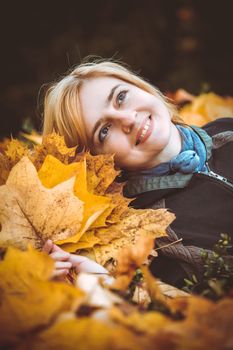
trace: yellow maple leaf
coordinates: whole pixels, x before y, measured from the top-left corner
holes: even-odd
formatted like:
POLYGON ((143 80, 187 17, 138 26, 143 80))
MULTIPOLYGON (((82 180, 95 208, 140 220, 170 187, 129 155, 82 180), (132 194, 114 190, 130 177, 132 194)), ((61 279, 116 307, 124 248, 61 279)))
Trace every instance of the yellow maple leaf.
POLYGON ((128 206, 132 199, 128 199, 124 197, 123 196, 121 192, 122 192, 120 187, 118 187, 119 192, 111 193, 107 194, 107 196, 108 196, 112 199, 113 207, 106 219, 107 223, 114 224, 112 223, 116 223, 122 218, 129 212, 129 208, 128 206))
POLYGON ((215 350, 222 349, 228 349, 232 348, 233 340, 232 326, 233 322, 233 300, 229 298, 225 298, 215 303, 205 298, 194 296, 187 298, 176 298, 170 301, 171 310, 178 312, 185 318, 178 322, 173 322, 166 326, 163 331, 176 339, 176 343, 179 349, 206 349, 210 348, 215 350))
POLYGON ((0 153, 5 153, 6 150, 11 140, 8 138, 3 138, 0 142, 0 153))
MULTIPOLYGON (((93 247, 96 260, 99 264, 105 265, 111 258, 116 259, 119 249, 130 244, 134 244, 140 236, 153 236, 154 239, 162 236, 166 234, 166 228, 174 219, 176 217, 165 209, 156 209, 158 210, 150 209, 138 210, 130 209, 127 216, 121 219, 121 221, 105 229, 109 231, 110 236, 112 231, 114 235, 116 231, 120 238, 116 238, 109 243, 105 245, 98 245, 93 247)), ((98 234, 95 235, 99 238, 101 237, 98 234)))
POLYGON ((6 150, 5 153, 14 163, 19 161, 22 157, 28 155, 28 149, 25 144, 16 139, 12 139, 8 145, 6 150))
POLYGON ((114 170, 114 156, 106 154, 102 155, 93 156, 89 153, 86 154, 87 170, 87 189, 91 192, 95 194, 104 195, 111 184, 119 173, 119 171, 114 170))
MULTIPOLYGON (((122 192, 122 184, 111 183, 115 178, 118 173, 114 169, 113 157, 109 155, 92 156, 88 153, 75 158, 81 163, 86 161, 86 175, 85 172, 85 167, 80 175, 80 183, 81 177, 86 178, 86 181, 83 180, 82 192, 86 188, 90 192, 97 194, 105 194, 105 196, 109 198, 109 205, 101 214, 97 216, 93 223, 89 222, 90 223, 84 228, 90 230, 95 228, 95 233, 91 235, 87 232, 88 236, 93 238, 89 242, 85 241, 81 241, 84 230, 73 239, 73 243, 64 243, 63 248, 70 252, 80 249, 90 248, 97 244, 107 244, 114 239, 122 236, 122 232, 118 230, 115 226, 111 230, 111 225, 114 223, 118 223, 124 215, 127 215, 130 210, 128 206, 131 200, 123 197, 122 192), (98 186, 101 182, 102 186, 98 186)), ((79 191, 80 187, 78 187, 79 191)))
POLYGON ((111 203, 111 199, 103 196, 94 195, 87 190, 86 169, 86 164, 85 159, 80 163, 80 170, 76 176, 74 187, 74 193, 77 197, 83 201, 84 205, 84 212, 82 225, 79 231, 73 236, 66 239, 57 241, 56 244, 73 243, 77 243, 87 229, 95 227, 95 222, 101 215, 109 206, 111 203))
MULTIPOLYGON (((91 193, 87 190, 87 177, 85 156, 81 161, 72 163, 67 165, 64 164, 54 157, 49 154, 45 159, 38 173, 38 175, 43 185, 48 188, 51 188, 75 175, 76 175, 76 179, 74 187, 74 194, 84 202, 84 215, 81 230, 67 240, 59 240, 56 244, 66 244, 63 248, 73 252, 79 248, 76 248, 84 245, 82 244, 76 244, 80 239, 87 229, 95 227, 106 226, 105 220, 109 215, 114 207, 111 203, 111 198, 95 195, 91 193), (71 243, 75 243, 73 248, 71 243)), ((98 241, 96 238, 94 242, 98 241)))
POLYGON ((12 169, 5 185, 0 187, 0 220, 2 228, 0 234, 0 245, 5 247, 11 244, 22 248, 26 248, 28 243, 30 243, 37 247, 41 247, 48 238, 55 240, 73 236, 81 226, 83 215, 83 203, 73 194, 74 178, 62 183, 51 189, 45 188, 40 181, 36 169, 27 157, 23 157, 12 169))
POLYGON ((85 317, 78 319, 74 319, 58 322, 51 327, 40 334, 40 336, 31 343, 31 348, 35 350, 54 349, 79 350, 110 350, 112 347, 112 331, 111 327, 97 320, 85 317))
POLYGON ((4 148, 3 146, 2 153, 0 153, 0 185, 4 184, 6 181, 12 168, 23 156, 27 156, 29 154, 29 150, 25 144, 16 139, 10 139, 12 140, 6 139, 8 140, 4 142, 5 146, 4 148))
POLYGON ((100 242, 100 240, 95 234, 95 230, 88 230, 83 234, 78 242, 74 243, 64 243, 62 246, 62 248, 66 250, 68 252, 72 252, 83 249, 92 248, 92 247, 100 242))
POLYGON ((75 162, 67 165, 63 163, 53 156, 51 155, 47 155, 41 167, 38 172, 38 176, 42 183, 46 188, 52 188, 57 185, 69 179, 77 174, 81 169, 82 164, 80 163, 75 162))
POLYGON ((0 327, 1 331, 0 340, 0 346, 7 346, 23 342, 21 340, 34 332, 34 336, 45 328, 53 324, 62 312, 74 310, 82 301, 83 293, 78 289, 70 285, 59 282, 55 282, 49 281, 53 268, 54 263, 50 257, 31 248, 26 251, 21 251, 15 248, 10 247, 5 255, 4 260, 0 262, 0 286, 1 292, 0 315, 0 327))
POLYGON ((77 147, 68 148, 65 143, 64 138, 64 137, 59 135, 55 133, 53 133, 44 137, 43 141, 41 145, 36 145, 33 150, 33 151, 30 156, 30 158, 37 170, 39 170, 45 159, 48 154, 52 155, 63 163, 65 164, 69 164, 74 158, 76 150, 77 147))
POLYGON ((110 312, 110 317, 116 322, 130 329, 136 333, 145 333, 148 335, 154 335, 163 328, 167 325, 171 323, 171 322, 167 317, 162 314, 158 312, 153 312, 141 313, 136 310, 127 315, 125 314, 119 309, 115 307, 110 312))
POLYGON ((209 93, 202 94, 194 98, 190 104, 186 105, 180 110, 180 114, 185 123, 200 126, 204 125, 204 124, 219 118, 226 117, 233 117, 233 98, 223 98, 214 93, 211 92, 209 93))

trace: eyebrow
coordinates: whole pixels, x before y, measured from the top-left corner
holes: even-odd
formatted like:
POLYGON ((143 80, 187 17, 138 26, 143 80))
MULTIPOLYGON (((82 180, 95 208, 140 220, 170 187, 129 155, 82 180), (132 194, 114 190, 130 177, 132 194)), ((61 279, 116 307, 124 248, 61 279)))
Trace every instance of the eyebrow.
MULTIPOLYGON (((101 124, 105 122, 106 118, 100 118, 96 123, 94 126, 93 130, 92 131, 91 142, 93 145, 94 137, 95 133, 97 129, 98 129, 101 124)), ((111 101, 113 97, 115 91, 118 87, 122 85, 123 84, 118 84, 116 85, 111 89, 109 94, 106 100, 105 105, 108 105, 111 101)))

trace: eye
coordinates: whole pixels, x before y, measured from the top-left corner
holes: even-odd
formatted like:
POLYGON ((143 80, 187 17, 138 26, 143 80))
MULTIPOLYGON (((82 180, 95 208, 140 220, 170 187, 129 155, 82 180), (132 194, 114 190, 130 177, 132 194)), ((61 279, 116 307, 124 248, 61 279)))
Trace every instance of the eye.
POLYGON ((128 91, 124 90, 120 92, 119 93, 117 96, 116 101, 118 106, 122 106, 120 105, 124 102, 127 92, 128 91))
POLYGON ((102 143, 105 139, 108 134, 109 130, 111 125, 109 124, 110 125, 106 125, 104 126, 100 129, 98 137, 100 142, 102 143))

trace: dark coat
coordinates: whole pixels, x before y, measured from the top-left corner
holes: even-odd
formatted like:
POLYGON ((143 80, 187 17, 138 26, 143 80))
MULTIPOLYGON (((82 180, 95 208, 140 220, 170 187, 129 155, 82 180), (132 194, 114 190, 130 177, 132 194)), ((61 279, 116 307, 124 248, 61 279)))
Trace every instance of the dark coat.
POLYGON ((222 118, 208 124, 203 128, 208 134, 199 128, 193 127, 194 131, 200 136, 205 144, 207 152, 207 163, 210 170, 208 174, 200 172, 186 175, 180 174, 158 177, 151 177, 135 176, 127 181, 124 190, 125 196, 135 198, 131 205, 136 208, 167 208, 175 214, 176 218, 168 229, 168 237, 157 239, 156 242, 160 247, 181 238, 182 242, 160 250, 159 257, 154 260, 151 265, 151 270, 154 275, 160 278, 165 282, 181 287, 184 283, 184 278, 189 278, 194 274, 199 278, 204 270, 200 254, 202 248, 210 250, 220 237, 220 233, 229 233, 233 239, 233 118, 222 118))

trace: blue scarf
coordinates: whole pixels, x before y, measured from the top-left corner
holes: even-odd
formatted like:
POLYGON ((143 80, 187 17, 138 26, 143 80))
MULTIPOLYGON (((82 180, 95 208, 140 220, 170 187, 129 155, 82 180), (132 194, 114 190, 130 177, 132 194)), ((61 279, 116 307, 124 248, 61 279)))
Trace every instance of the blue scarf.
POLYGON ((178 125, 176 126, 180 133, 182 138, 182 148, 179 154, 171 159, 169 162, 162 163, 158 165, 151 169, 141 171, 141 175, 152 175, 156 176, 171 175, 178 172, 178 173, 187 174, 198 172, 198 171, 207 172, 207 169, 205 164, 207 156, 206 149, 204 144, 200 138, 192 129, 178 125))

